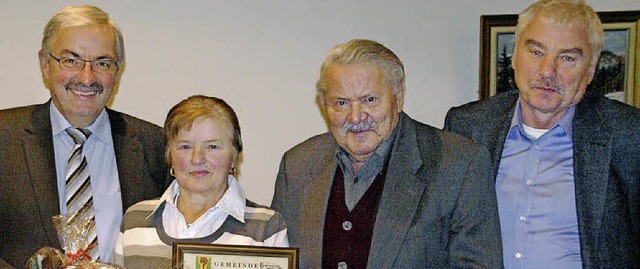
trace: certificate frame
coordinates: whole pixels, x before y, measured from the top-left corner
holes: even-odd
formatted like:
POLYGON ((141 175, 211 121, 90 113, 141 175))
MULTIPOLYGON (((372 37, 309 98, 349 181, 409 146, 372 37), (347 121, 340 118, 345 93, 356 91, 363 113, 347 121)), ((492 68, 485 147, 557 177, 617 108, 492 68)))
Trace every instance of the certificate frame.
MULTIPOLYGON (((613 55, 625 63, 624 70, 610 76, 601 66, 604 58, 603 55, 594 80, 589 87, 589 91, 597 89, 610 98, 615 99, 640 108, 640 10, 631 10, 629 11, 619 11, 597 12, 602 22, 605 34, 603 52, 608 50, 608 46, 626 45, 626 51, 613 55), (602 81, 618 83, 610 85, 595 85, 602 81), (614 35, 623 34, 626 38, 618 38, 614 35), (616 38, 608 38, 608 34, 616 38), (602 89, 606 89, 604 93, 602 89)), ((501 15, 481 15, 480 20, 480 60, 479 99, 485 99, 498 93, 497 89, 504 91, 516 89, 511 66, 511 54, 513 50, 513 44, 518 16, 517 14, 505 14, 501 15)))
POLYGON ((298 269, 298 248, 286 247, 272 247, 237 245, 228 245, 197 243, 181 242, 174 242, 172 252, 172 268, 187 269, 224 269, 228 268, 241 269, 298 269))

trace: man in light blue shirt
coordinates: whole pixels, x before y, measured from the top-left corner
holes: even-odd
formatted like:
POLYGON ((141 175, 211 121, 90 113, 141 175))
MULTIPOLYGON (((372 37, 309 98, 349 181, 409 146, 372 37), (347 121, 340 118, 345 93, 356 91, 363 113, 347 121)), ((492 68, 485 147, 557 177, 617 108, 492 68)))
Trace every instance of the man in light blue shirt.
POLYGON ((503 249, 511 251, 503 256, 507 268, 530 268, 534 263, 542 267, 550 265, 554 268, 581 268, 580 250, 575 200, 573 165, 572 121, 575 107, 571 107, 554 127, 548 130, 530 127, 522 123, 520 106, 517 102, 510 130, 507 135, 496 180, 496 188, 502 235, 509 235, 503 237, 503 249))
POLYGON ((464 135, 486 146, 491 152, 493 173, 495 177, 505 268, 636 268, 640 262, 640 126, 640 110, 617 101, 613 101, 595 92, 587 92, 587 86, 594 77, 603 41, 603 28, 597 14, 581 0, 541 0, 528 7, 519 15, 514 51, 511 61, 518 90, 501 93, 488 99, 453 108, 447 113, 444 129, 464 135))
POLYGON ((61 248, 52 219, 54 215, 83 214, 95 218, 95 228, 89 228, 98 238, 86 250, 94 257, 100 257, 100 261, 113 261, 117 236, 119 232, 124 210, 129 206, 140 201, 160 196, 169 177, 164 160, 164 141, 162 131, 159 126, 107 108, 106 104, 117 87, 125 64, 123 37, 117 26, 104 11, 92 6, 70 6, 61 10, 52 17, 45 27, 39 58, 43 81, 51 94, 51 99, 43 104, 0 110, 0 209, 0 268, 24 267, 27 259, 42 247, 61 248), (81 128, 80 133, 89 134, 81 150, 76 150, 79 139, 68 134, 68 128, 81 128), (73 166, 73 160, 77 160, 78 166, 73 166), (88 200, 80 202, 77 196, 88 200))

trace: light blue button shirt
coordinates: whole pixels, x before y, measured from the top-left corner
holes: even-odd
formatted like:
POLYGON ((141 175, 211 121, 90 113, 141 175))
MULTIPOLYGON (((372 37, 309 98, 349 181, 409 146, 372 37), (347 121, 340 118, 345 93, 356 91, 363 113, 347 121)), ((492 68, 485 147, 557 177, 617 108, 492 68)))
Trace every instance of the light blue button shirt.
MULTIPOLYGON (((101 260, 105 262, 115 261, 115 252, 116 242, 123 216, 122 201, 115 155, 109 119, 104 109, 94 122, 87 128, 93 133, 83 145, 83 153, 86 157, 90 174, 92 188, 94 192, 93 202, 96 222, 96 229, 101 260)), ((66 168, 67 162, 74 145, 72 138, 66 133, 65 129, 72 126, 62 115, 52 102, 50 110, 58 186, 60 209, 61 214, 66 214, 65 197, 66 188, 65 184, 66 168)))
POLYGON ((496 188, 502 236, 504 261, 505 268, 582 268, 580 250, 576 207, 573 162, 572 124, 575 107, 571 107, 556 125, 537 139, 531 139, 524 133, 519 100, 512 120, 511 127, 506 139, 496 180, 496 188))

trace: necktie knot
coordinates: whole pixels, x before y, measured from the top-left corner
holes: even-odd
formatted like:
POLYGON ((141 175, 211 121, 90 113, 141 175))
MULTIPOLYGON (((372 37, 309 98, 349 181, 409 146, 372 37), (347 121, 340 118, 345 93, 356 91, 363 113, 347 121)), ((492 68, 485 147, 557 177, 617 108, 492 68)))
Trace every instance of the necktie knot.
POLYGON ((87 129, 70 127, 66 129, 66 131, 71 137, 74 141, 75 144, 83 144, 88 138, 91 134, 91 133, 92 132, 87 129))

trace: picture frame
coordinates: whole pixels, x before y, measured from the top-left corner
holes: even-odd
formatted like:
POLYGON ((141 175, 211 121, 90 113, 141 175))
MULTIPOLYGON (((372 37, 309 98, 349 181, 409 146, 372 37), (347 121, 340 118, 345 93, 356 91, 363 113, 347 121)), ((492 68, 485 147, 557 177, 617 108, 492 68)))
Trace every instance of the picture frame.
MULTIPOLYGON (((604 29, 604 44, 600 62, 593 81, 587 89, 593 91, 598 90, 610 98, 618 100, 633 106, 640 107, 640 9, 630 11, 620 11, 598 12, 604 29)), ((480 20, 480 64, 479 99, 485 99, 499 92, 516 89, 511 66, 511 54, 513 50, 518 14, 503 14, 501 15, 481 15, 480 20)))
POLYGON ((284 247, 268 247, 256 246, 211 244, 180 242, 174 242, 172 253, 172 268, 197 269, 247 268, 268 269, 298 269, 298 248, 284 247))

